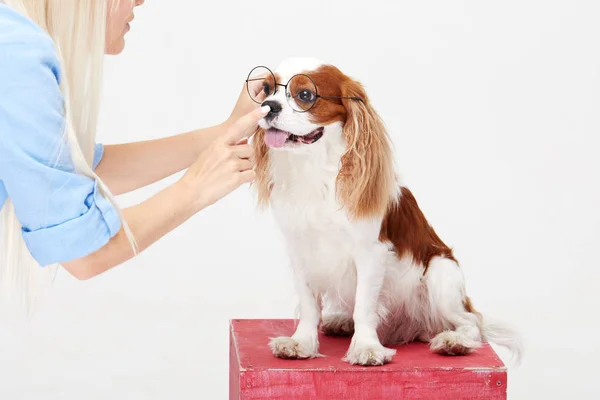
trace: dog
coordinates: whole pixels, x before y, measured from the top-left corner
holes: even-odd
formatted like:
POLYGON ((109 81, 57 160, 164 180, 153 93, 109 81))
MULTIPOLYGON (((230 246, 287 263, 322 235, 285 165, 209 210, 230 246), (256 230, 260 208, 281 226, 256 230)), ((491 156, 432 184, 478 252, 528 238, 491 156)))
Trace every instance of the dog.
POLYGON ((389 363, 397 351, 387 347, 417 341, 429 343, 431 351, 444 355, 466 355, 481 347, 483 341, 491 341, 508 348, 519 359, 523 350, 518 335, 510 328, 488 322, 474 307, 465 290, 464 276, 452 251, 438 236, 423 214, 410 190, 399 182, 390 138, 380 117, 371 104, 363 86, 334 66, 313 58, 289 58, 274 71, 262 75, 263 104, 272 109, 259 123, 252 140, 255 153, 256 178, 253 184, 260 207, 270 207, 283 235, 299 295, 299 317, 293 336, 271 338, 269 345, 275 357, 289 359, 320 358, 318 334, 351 336, 350 345, 343 360, 354 365, 371 366, 389 363))

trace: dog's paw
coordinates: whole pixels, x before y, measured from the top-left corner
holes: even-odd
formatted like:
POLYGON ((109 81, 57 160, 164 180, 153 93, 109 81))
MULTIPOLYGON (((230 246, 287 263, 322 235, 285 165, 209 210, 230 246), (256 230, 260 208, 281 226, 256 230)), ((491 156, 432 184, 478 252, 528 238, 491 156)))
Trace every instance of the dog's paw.
POLYGON ((318 343, 316 340, 298 341, 289 337, 278 337, 271 339, 269 346, 276 357, 286 359, 303 359, 319 357, 322 356, 318 352, 318 343))
POLYGON ((444 331, 435 336, 430 342, 430 347, 431 351, 442 355, 455 356, 467 355, 477 348, 481 346, 481 342, 474 341, 466 336, 454 331, 444 331))
POLYGON ((358 343, 356 344, 352 343, 351 346, 343 360, 353 365, 374 366, 383 365, 390 362, 396 353, 396 350, 387 348, 379 343, 370 343, 366 344, 358 343))
POLYGON ((320 329, 325 335, 332 336, 352 336, 354 333, 354 323, 352 317, 342 314, 330 314, 323 317, 320 329))

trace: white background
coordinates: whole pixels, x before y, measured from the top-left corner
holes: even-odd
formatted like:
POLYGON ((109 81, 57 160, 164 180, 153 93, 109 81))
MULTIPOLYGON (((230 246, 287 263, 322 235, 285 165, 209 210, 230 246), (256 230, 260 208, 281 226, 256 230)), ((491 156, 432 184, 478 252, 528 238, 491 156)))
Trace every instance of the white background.
MULTIPOLYGON (((600 5, 599 1, 508 1, 315 1, 291 2, 149 0, 137 12, 124 55, 108 58, 99 142, 114 143, 158 138, 218 123, 229 114, 248 71, 258 63, 274 67, 287 56, 315 56, 332 63, 362 82, 393 136, 398 166, 433 226, 456 253, 464 268, 469 292, 478 310, 510 322, 523 333, 527 348, 522 366, 509 369, 509 399, 598 399, 600 265, 597 247, 600 236, 599 134, 600 122, 600 5)), ((0 330, 0 399, 226 399, 228 391, 228 319, 293 317, 295 303, 292 280, 281 238, 269 213, 258 214, 247 186, 190 220, 133 261, 83 284, 61 272, 49 297, 32 324, 4 323, 0 330)), ((174 181, 175 177, 122 198, 123 206, 139 202, 174 181)))

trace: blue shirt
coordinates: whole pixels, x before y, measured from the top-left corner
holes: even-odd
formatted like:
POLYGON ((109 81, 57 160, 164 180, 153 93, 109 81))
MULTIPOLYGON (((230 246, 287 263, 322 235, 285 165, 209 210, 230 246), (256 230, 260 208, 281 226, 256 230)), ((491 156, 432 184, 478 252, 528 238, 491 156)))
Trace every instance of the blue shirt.
MULTIPOLYGON (((53 42, 47 34, 30 20, 0 3, 0 209, 9 198, 14 205, 16 214, 22 226, 22 235, 29 250, 36 261, 42 266, 69 261, 89 254, 101 248, 119 231, 121 224, 116 211, 98 192, 97 183, 92 179, 76 173, 64 138, 63 97, 59 88, 61 71, 53 42)), ((93 168, 96 168, 102 157, 104 147, 97 143, 93 168)))

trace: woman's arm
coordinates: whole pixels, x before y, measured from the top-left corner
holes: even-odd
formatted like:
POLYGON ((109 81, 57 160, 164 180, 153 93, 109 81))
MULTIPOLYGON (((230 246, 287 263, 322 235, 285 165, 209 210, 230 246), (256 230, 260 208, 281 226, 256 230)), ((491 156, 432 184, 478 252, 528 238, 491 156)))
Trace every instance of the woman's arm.
MULTIPOLYGON (((139 205, 124 210, 123 215, 136 239, 137 249, 140 253, 169 232, 183 223, 200 210, 212 204, 244 183, 251 182, 255 176, 253 168, 253 147, 243 139, 250 136, 259 119, 268 113, 270 107, 262 107, 237 120, 221 137, 214 140, 199 156, 180 180, 139 205)), ((104 246, 92 254, 61 264, 65 269, 78 279, 85 280, 100 274, 116 266, 133 257, 134 253, 122 226, 120 231, 104 246)))
POLYGON ((228 124, 224 123, 213 127, 169 137, 154 140, 105 146, 103 156, 95 171, 115 196, 132 191, 148 185, 170 176, 187 168, 196 160, 201 151, 207 147, 213 140, 226 132, 228 124))
MULTIPOLYGON (((136 240, 138 253, 143 251, 166 234, 182 224, 204 206, 200 204, 196 205, 191 191, 181 181, 168 187, 154 196, 139 205, 123 210, 123 217, 127 222, 136 240)), ((71 275, 81 280, 86 280, 98 275, 134 257, 134 252, 122 227, 119 232, 103 247, 94 253, 76 260, 61 264, 71 275)))
MULTIPOLYGON (((148 185, 188 168, 197 158, 200 153, 216 138, 223 136, 233 123, 259 107, 248 95, 245 84, 240 92, 236 103, 228 119, 221 124, 211 127, 161 139, 117 145, 106 145, 103 156, 95 171, 108 187, 114 195, 122 194, 148 185)), ((259 91, 263 87, 256 81, 250 90, 259 91)), ((258 93, 253 97, 262 97, 258 93)))

